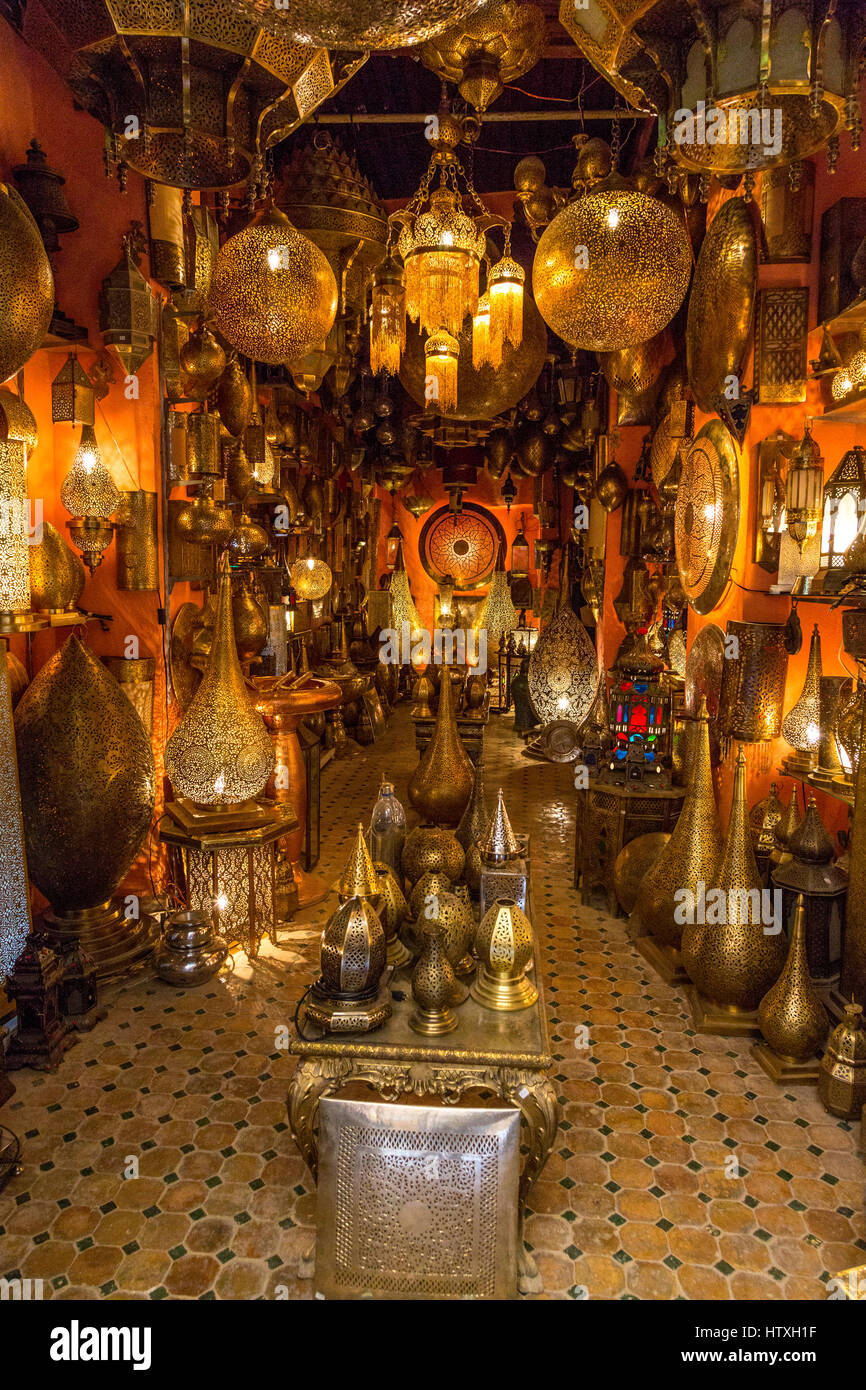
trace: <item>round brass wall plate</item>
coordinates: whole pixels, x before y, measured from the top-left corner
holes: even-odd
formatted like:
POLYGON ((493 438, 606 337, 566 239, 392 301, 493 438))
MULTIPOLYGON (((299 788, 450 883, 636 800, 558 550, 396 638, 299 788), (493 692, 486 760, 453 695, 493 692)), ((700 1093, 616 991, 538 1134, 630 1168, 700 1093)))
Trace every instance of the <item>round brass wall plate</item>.
POLYGON ((683 467, 676 500, 674 521, 676 558, 681 581, 690 606, 699 614, 708 614, 718 605, 727 584, 736 546, 739 517, 739 473, 737 448, 726 427, 715 420, 704 425, 687 452, 683 451, 683 467))
POLYGON ((505 545, 505 533, 494 514, 478 504, 464 502, 459 513, 452 512, 447 505, 441 506, 425 520, 419 539, 419 551, 422 564, 428 575, 438 584, 447 575, 452 576, 457 591, 462 592, 477 589, 487 583, 493 571, 500 548, 505 545))
POLYGON ((750 205, 737 196, 727 201, 713 219, 700 250, 689 300, 686 335, 686 351, 688 378, 696 404, 704 413, 716 413, 731 380, 737 377, 748 347, 756 299, 758 245, 750 205))

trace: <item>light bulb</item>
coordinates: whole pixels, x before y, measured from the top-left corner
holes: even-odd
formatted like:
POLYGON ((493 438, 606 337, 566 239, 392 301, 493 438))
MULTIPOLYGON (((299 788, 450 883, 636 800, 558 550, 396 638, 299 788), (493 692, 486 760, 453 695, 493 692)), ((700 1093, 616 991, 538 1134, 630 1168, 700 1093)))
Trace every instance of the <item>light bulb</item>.
POLYGON ((611 229, 615 229, 618 225, 620 218, 619 209, 614 206, 609 209, 607 216, 607 221, 608 225, 611 229))
POLYGON ((225 892, 220 892, 215 900, 215 905, 218 911, 222 913, 226 911, 229 905, 229 901, 225 892))

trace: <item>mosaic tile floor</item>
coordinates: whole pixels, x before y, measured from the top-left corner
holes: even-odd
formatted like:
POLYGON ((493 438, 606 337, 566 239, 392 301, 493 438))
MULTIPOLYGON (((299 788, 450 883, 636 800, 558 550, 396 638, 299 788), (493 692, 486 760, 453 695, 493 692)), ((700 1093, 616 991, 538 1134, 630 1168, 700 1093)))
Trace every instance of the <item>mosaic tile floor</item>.
MULTIPOLYGON (((526 760, 507 720, 492 718, 487 741, 488 793, 501 783, 515 827, 532 832, 535 912, 564 1120, 555 1149, 533 1193, 526 1233, 544 1280, 544 1299, 825 1299, 829 1279, 839 1270, 865 1261, 864 1170, 856 1129, 825 1114, 812 1089, 780 1090, 752 1063, 747 1042, 694 1035, 682 995, 659 981, 632 948, 623 922, 581 905, 571 883, 575 800, 568 768, 526 760), (580 1024, 587 1027, 589 1047, 578 1049, 580 1024)), ((0 1195, 0 1276, 42 1279, 45 1298, 311 1298, 312 1283, 298 1278, 299 1262, 312 1246, 316 1191, 286 1124, 285 1098, 292 1062, 279 1043, 315 967, 316 941, 328 909, 325 904, 251 967, 241 956, 232 975, 187 994, 141 976, 109 996, 110 1016, 68 1054, 57 1074, 15 1073, 16 1094, 0 1116, 22 1139, 24 1172, 0 1195)), ((407 706, 393 715, 386 741, 323 772, 321 873, 336 878, 359 817, 367 817, 384 769, 402 794, 416 761, 407 706)))

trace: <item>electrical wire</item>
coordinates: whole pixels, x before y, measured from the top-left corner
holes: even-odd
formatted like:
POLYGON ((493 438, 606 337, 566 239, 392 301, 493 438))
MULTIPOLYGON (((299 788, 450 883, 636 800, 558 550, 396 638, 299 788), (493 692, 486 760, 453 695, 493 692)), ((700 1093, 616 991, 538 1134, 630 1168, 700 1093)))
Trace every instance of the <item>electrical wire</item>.
POLYGON ((293 1023, 298 1036, 304 1041, 316 1041, 316 1039, 306 1034, 301 1027, 300 1020, 300 1011, 315 982, 311 982, 307 987, 299 998, 294 1012, 293 1023))

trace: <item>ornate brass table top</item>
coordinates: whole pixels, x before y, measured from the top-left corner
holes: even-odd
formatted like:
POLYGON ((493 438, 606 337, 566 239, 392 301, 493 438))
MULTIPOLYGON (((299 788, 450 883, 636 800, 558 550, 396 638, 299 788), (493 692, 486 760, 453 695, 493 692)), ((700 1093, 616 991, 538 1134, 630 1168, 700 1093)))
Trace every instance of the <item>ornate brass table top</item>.
POLYGON ((515 1013, 498 1012, 484 1007, 470 997, 457 1009, 459 1024, 453 1033, 423 1040, 409 1026, 408 1020, 415 1007, 411 992, 412 964, 394 972, 390 985, 393 1005, 393 1015, 382 1027, 371 1033, 358 1035, 324 1035, 312 1042, 293 1034, 289 1047, 291 1053, 302 1057, 339 1056, 408 1062, 432 1062, 446 1066, 502 1067, 547 1070, 552 1064, 541 981, 535 968, 528 973, 540 996, 534 1005, 515 1013))

